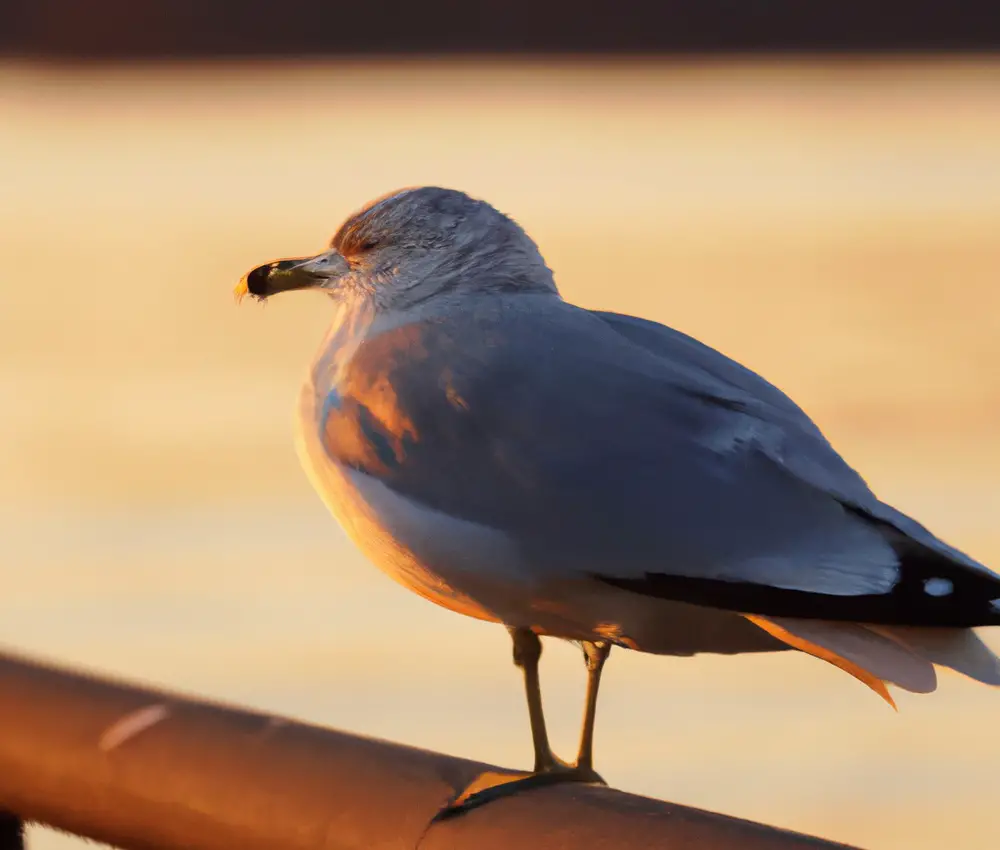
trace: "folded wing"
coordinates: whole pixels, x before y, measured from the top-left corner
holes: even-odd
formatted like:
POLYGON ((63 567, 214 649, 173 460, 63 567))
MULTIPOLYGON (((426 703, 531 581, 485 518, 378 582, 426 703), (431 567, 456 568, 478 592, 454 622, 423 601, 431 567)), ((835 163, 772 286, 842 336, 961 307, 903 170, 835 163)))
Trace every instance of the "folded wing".
POLYGON ((794 402, 762 378, 685 335, 643 319, 580 310, 553 297, 492 296, 377 335, 363 344, 342 377, 320 424, 328 454, 420 504, 501 531, 516 542, 536 578, 591 579, 641 594, 736 611, 801 649, 915 690, 933 688, 933 664, 946 664, 988 682, 996 675, 992 657, 963 628, 1000 622, 1000 578, 878 499, 794 402), (942 640, 924 638, 927 627, 944 627, 942 640), (854 623, 884 625, 884 632, 854 623))

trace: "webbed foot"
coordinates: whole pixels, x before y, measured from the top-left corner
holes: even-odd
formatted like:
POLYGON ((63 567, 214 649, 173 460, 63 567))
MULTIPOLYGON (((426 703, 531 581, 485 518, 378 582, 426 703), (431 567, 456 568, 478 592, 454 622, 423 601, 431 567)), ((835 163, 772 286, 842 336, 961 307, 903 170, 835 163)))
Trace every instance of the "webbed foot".
POLYGON ((504 773, 490 771, 479 775, 449 803, 436 814, 432 822, 442 821, 464 813, 494 800, 524 792, 536 788, 571 782, 606 785, 602 777, 591 768, 572 765, 559 761, 538 771, 530 772, 504 773))

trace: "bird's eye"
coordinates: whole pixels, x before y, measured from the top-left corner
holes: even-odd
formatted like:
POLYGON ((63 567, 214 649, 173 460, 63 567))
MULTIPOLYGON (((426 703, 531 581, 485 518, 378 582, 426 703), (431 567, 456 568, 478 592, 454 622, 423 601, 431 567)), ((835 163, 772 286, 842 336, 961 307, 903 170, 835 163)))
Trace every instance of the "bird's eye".
POLYGON ((368 240, 361 243, 357 248, 358 252, 366 252, 371 250, 378 246, 378 242, 374 240, 368 240))

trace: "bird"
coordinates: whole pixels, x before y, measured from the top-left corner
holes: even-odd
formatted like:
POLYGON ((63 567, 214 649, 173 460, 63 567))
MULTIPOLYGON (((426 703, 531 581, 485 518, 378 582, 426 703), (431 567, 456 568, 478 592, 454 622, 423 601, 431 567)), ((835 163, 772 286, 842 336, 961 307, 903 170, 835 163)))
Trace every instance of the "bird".
MULTIPOLYGON (((264 299, 291 290, 319 290, 333 301, 333 319, 300 392, 296 428, 297 451, 314 488, 357 546, 377 567, 418 595, 456 613, 503 625, 511 635, 514 662, 523 675, 534 754, 534 767, 510 782, 524 786, 562 782, 605 783, 594 767, 593 740, 600 676, 612 648, 675 656, 798 650, 843 669, 895 707, 888 683, 917 694, 936 690, 936 667, 950 668, 983 683, 1000 686, 1000 660, 973 629, 1000 624, 1000 576, 878 498, 802 409, 777 387, 726 355, 675 329, 640 317, 576 306, 563 298, 538 246, 519 224, 487 202, 451 188, 420 186, 390 192, 350 215, 320 254, 259 264, 241 279, 234 294, 264 299), (548 742, 539 677, 540 637, 565 639, 581 646, 588 676, 579 748, 574 762, 560 760, 548 742)), ((452 812, 489 796, 489 787, 455 801, 452 812)))

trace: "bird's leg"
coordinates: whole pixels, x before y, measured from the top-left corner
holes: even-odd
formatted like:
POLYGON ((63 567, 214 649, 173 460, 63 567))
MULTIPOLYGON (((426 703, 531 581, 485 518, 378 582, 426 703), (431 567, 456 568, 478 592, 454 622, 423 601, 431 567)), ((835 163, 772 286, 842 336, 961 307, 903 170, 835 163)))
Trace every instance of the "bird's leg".
POLYGON ((513 642, 513 662, 523 673, 534 752, 534 772, 540 773, 569 766, 553 754, 549 743, 542 703, 539 673, 539 664, 542 648, 539 637, 530 629, 510 627, 509 631, 513 642))
POLYGON ((509 628, 513 643, 513 662, 523 671, 535 756, 534 773, 550 775, 554 781, 579 781, 603 783, 603 779, 593 770, 593 735, 600 678, 612 644, 606 640, 581 642, 588 674, 583 722, 577 760, 575 764, 569 764, 561 760, 552 752, 548 739, 542 703, 539 673, 539 662, 542 649, 540 639, 532 630, 521 628, 509 628))
POLYGON ((583 730, 577 763, 571 765, 561 760, 552 752, 548 739, 542 704, 538 667, 542 648, 538 636, 527 628, 509 628, 513 643, 513 661, 523 672, 535 757, 534 771, 530 773, 513 773, 488 771, 478 776, 435 816, 432 823, 459 815, 493 800, 538 787, 567 782, 606 783, 592 768, 592 744, 598 686, 602 668, 610 650, 609 641, 583 642, 588 678, 583 730))
POLYGON ((588 675, 585 702, 585 708, 579 748, 575 768, 583 777, 589 775, 593 777, 588 781, 604 782, 593 770, 593 737, 598 693, 601 674, 611 648, 611 641, 603 640, 601 641, 583 641, 582 645, 588 675))

